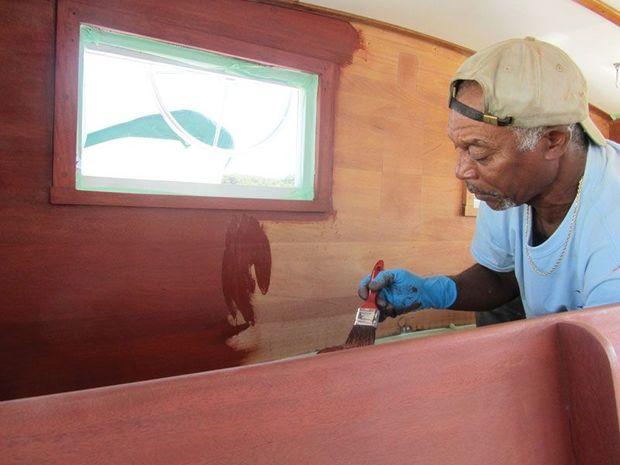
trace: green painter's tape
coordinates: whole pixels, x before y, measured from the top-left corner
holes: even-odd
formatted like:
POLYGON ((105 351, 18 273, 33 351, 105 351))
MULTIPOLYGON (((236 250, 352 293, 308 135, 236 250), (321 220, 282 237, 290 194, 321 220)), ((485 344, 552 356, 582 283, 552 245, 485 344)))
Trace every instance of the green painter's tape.
MULTIPOLYGON (((266 65, 161 41, 110 31, 89 25, 80 25, 80 45, 79 78, 80 86, 78 98, 79 111, 78 122, 78 147, 93 145, 128 131, 141 131, 141 121, 132 121, 140 127, 114 127, 109 134, 90 134, 86 141, 82 141, 81 120, 82 96, 83 56, 85 48, 103 46, 118 48, 135 52, 147 58, 158 58, 182 65, 187 65, 222 74, 280 84, 299 89, 303 97, 306 111, 301 124, 305 128, 303 145, 304 149, 301 183, 297 188, 283 190, 282 195, 272 198, 284 198, 294 200, 314 200, 314 195, 316 116, 316 104, 318 93, 318 75, 295 70, 266 65)), ((76 188, 84 190, 89 190, 121 192, 174 194, 177 193, 154 189, 143 190, 130 185, 107 188, 100 186, 94 189, 78 170, 76 178, 76 188)), ((228 148, 233 143, 230 134, 223 132, 219 148, 228 148)), ((164 129, 157 135, 148 137, 178 138, 164 129)))
POLYGON ((232 76, 244 77, 278 83, 305 89, 309 89, 318 85, 318 79, 316 75, 290 69, 275 67, 183 46, 162 41, 109 31, 89 25, 82 25, 80 31, 81 40, 86 47, 90 45, 107 45, 139 52, 143 54, 163 58, 232 76))

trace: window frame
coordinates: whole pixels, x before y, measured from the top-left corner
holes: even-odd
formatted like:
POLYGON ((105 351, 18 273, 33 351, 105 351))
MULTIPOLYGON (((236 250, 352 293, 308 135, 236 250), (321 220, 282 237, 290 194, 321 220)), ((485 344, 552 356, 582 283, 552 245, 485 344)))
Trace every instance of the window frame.
MULTIPOLYGON (((332 208, 331 194, 333 154, 333 133, 335 94, 339 73, 338 59, 325 58, 319 55, 329 55, 318 46, 316 52, 293 44, 298 50, 283 50, 273 47, 274 37, 263 38, 261 27, 253 27, 243 32, 251 41, 244 41, 211 32, 223 32, 217 25, 210 29, 209 20, 213 9, 219 9, 218 13, 228 18, 239 27, 245 26, 237 8, 244 7, 251 9, 256 23, 268 25, 274 8, 283 8, 260 4, 252 4, 246 1, 201 3, 205 10, 197 10, 197 1, 185 0, 174 11, 152 13, 161 0, 121 1, 100 2, 96 0, 59 0, 57 15, 56 58, 56 92, 55 96, 53 174, 50 201, 54 204, 64 204, 151 207, 310 212, 329 212, 332 208), (264 199, 123 193, 77 190, 76 185, 79 48, 80 24, 89 24, 106 29, 205 50, 248 60, 317 74, 319 78, 316 112, 314 200, 264 199), (182 7, 192 6, 195 10, 187 12, 182 7)), ((283 32, 291 36, 302 32, 291 30, 283 32)), ((291 10, 287 14, 307 14, 291 10)))

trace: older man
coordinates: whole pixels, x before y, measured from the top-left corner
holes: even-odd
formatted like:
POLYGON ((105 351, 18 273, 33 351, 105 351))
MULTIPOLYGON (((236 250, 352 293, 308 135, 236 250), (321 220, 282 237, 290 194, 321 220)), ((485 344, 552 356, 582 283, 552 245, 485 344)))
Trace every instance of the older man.
POLYGON ((378 302, 384 317, 422 308, 445 308, 484 311, 492 310, 520 296, 526 315, 530 317, 611 303, 620 301, 620 145, 606 141, 589 117, 586 83, 579 69, 566 54, 556 47, 531 38, 504 41, 473 55, 459 68, 450 85, 448 135, 453 142, 458 156, 456 175, 481 202, 471 250, 477 264, 455 276, 422 277, 405 270, 386 270, 370 283, 368 277, 360 284, 360 297, 366 297, 368 287, 380 291, 378 302))

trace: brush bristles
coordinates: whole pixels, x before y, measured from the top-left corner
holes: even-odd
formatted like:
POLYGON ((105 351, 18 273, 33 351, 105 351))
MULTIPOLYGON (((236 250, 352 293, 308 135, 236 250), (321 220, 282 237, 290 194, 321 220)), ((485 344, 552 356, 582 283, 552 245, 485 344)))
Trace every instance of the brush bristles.
POLYGON ((331 347, 318 351, 318 353, 323 353, 336 351, 346 349, 365 346, 374 344, 376 336, 376 328, 380 314, 378 310, 374 307, 362 307, 358 308, 354 324, 345 343, 339 346, 331 347))
POLYGON ((352 328, 344 345, 346 347, 357 347, 369 345, 373 345, 375 341, 376 332, 376 328, 374 326, 362 325, 354 325, 352 328))

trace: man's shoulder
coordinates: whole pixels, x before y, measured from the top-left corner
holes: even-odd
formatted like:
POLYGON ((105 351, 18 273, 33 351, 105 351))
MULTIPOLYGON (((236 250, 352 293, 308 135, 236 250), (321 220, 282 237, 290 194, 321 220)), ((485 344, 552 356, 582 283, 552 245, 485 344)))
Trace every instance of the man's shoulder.
POLYGON ((588 162, 596 162, 598 172, 585 194, 582 205, 583 211, 579 220, 584 237, 591 247, 597 249, 605 244, 612 258, 620 259, 620 241, 618 237, 618 231, 620 231, 620 145, 610 141, 606 147, 598 147, 596 151, 587 153, 589 157, 597 157, 588 162))
POLYGON ((601 185, 605 187, 612 187, 616 189, 620 188, 620 144, 611 141, 607 141, 607 145, 603 147, 595 146, 588 151, 588 158, 592 158, 597 165, 597 169, 601 171, 601 185))
POLYGON ((609 141, 606 147, 597 147, 597 149, 588 153, 588 164, 592 164, 594 169, 592 175, 592 179, 588 181, 591 185, 589 185, 584 197, 584 202, 588 208, 592 209, 593 213, 597 213, 602 219, 607 218, 611 221, 620 221, 620 210, 619 206, 620 194, 620 145, 613 142, 609 141))

